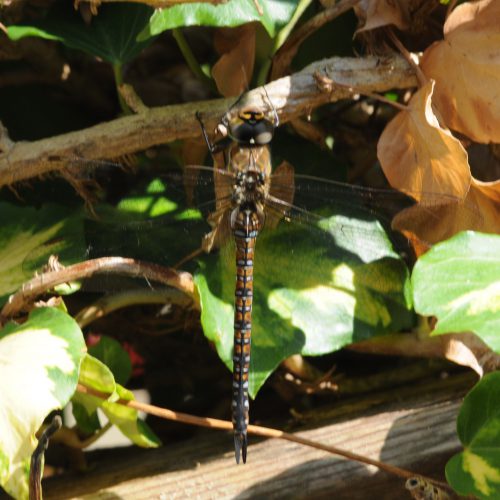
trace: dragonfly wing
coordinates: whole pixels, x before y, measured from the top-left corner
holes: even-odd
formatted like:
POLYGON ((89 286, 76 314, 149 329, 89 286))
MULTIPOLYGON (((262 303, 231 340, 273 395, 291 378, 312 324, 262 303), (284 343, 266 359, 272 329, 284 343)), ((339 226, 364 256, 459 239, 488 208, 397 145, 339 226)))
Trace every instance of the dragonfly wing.
MULTIPOLYGON (((275 170, 271 178, 271 183, 269 195, 273 198, 280 200, 286 204, 291 205, 293 201, 295 189, 295 184, 294 169, 292 165, 285 161, 284 161, 275 170)), ((273 228, 277 227, 277 226, 285 214, 275 210, 270 210, 266 215, 266 227, 273 228)))
POLYGON ((219 210, 209 215, 208 221, 212 229, 209 233, 204 236, 202 247, 204 251, 208 253, 214 249, 219 249, 231 238, 230 215, 230 205, 226 202, 225 207, 222 203, 219 210))
POLYGON ((369 217, 365 214, 358 216, 344 210, 324 210, 319 213, 314 213, 297 206, 289 204, 269 196, 266 202, 266 216, 282 222, 277 226, 278 231, 285 231, 283 237, 292 239, 288 244, 293 248, 292 234, 298 233, 303 237, 307 232, 309 240, 317 242, 317 245, 328 249, 328 253, 333 256, 340 256, 348 254, 353 258, 362 262, 371 262, 386 257, 400 257, 393 249, 388 234, 378 219, 373 216, 369 217))

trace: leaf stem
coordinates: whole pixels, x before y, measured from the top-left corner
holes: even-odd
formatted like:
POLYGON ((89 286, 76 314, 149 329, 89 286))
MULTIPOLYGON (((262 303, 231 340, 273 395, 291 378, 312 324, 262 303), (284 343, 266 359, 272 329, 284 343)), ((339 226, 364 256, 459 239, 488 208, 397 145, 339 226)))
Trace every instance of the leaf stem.
POLYGON ((269 56, 261 66, 257 79, 257 86, 263 86, 266 82, 270 67, 272 63, 272 58, 285 41, 306 9, 312 2, 312 0, 300 0, 298 5, 291 19, 279 32, 275 37, 273 46, 269 56))
POLYGON ((120 85, 122 85, 123 81, 122 65, 118 63, 112 65, 115 82, 115 86, 120 107, 123 113, 123 114, 127 115, 131 114, 131 110, 126 103, 119 90, 120 85))
POLYGON ((273 50, 273 56, 282 45, 288 37, 291 32, 300 18, 307 8, 312 2, 312 0, 300 0, 298 6, 289 22, 280 30, 275 39, 273 50))
POLYGON ((180 50, 185 59, 188 66, 193 73, 200 81, 209 86, 211 90, 216 90, 212 80, 206 76, 194 55, 181 30, 179 29, 173 29, 172 34, 177 43, 180 50))

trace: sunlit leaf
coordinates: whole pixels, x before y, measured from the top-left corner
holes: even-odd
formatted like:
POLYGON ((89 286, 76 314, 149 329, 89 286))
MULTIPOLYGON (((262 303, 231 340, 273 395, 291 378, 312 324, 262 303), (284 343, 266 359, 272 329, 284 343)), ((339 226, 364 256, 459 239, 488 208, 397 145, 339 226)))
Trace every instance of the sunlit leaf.
MULTIPOLYGON (((349 343, 409 326, 412 320, 409 301, 408 272, 404 264, 394 252, 381 227, 364 221, 358 221, 360 236, 356 246, 349 237, 349 244, 342 248, 342 224, 338 218, 325 219, 324 231, 314 232, 284 223, 276 230, 263 232, 257 239, 255 259, 254 292, 252 319, 252 350, 249 392, 253 397, 269 375, 284 358, 296 353, 318 355, 334 351, 349 343)), ((215 345, 222 360, 232 370, 234 279, 235 271, 234 256, 228 260, 223 251, 220 256, 211 256, 204 259, 204 266, 195 277, 202 308, 202 323, 205 334, 215 345)))
POLYGON ((457 422, 457 429, 459 438, 464 446, 464 450, 450 459, 446 466, 446 476, 448 481, 457 492, 462 495, 471 495, 480 499, 496 499, 500 497, 500 372, 495 372, 485 376, 470 392, 465 398, 460 411, 457 422))
POLYGON ((469 331, 473 331, 496 352, 500 352, 500 338, 498 334, 500 327, 500 236, 469 232, 463 232, 449 240, 437 245, 419 259, 413 271, 412 280, 414 294, 415 310, 421 314, 437 316, 438 321, 433 333, 438 334, 469 331))
POLYGON ((464 134, 477 142, 500 142, 500 101, 497 96, 500 79, 500 61, 497 48, 500 44, 500 31, 497 26, 500 15, 500 3, 496 0, 482 0, 477 2, 465 2, 455 8, 444 24, 444 41, 434 43, 424 53, 421 63, 422 69, 426 76, 436 81, 435 103, 447 126, 464 134))
POLYGON ((452 195, 463 199, 467 193, 471 182, 471 175, 466 151, 457 139, 446 129, 441 126, 432 108, 433 82, 429 83, 414 94, 406 110, 399 113, 385 128, 378 142, 377 154, 384 172, 390 183, 394 188, 417 195, 421 193, 419 200, 424 201, 426 193, 452 195))
POLYGON ((17 290, 21 284, 33 277, 34 272, 46 264, 50 255, 58 255, 60 261, 67 264, 76 262, 83 255, 85 246, 83 236, 83 216, 81 211, 75 211, 73 215, 69 215, 66 207, 46 204, 39 211, 31 207, 20 207, 6 203, 0 201, 0 212, 2 216, 2 224, 0 224, 0 303, 4 303, 9 294, 17 290), (71 243, 64 238, 71 233, 71 243))
POLYGON ((80 363, 85 351, 85 345, 82 333, 76 322, 68 315, 56 308, 40 308, 33 311, 27 321, 20 326, 10 322, 0 332, 0 379, 2 383, 0 394, 0 485, 15 498, 28 498, 28 482, 30 458, 37 444, 36 434, 48 413, 65 406, 75 391, 80 363))
POLYGON ((289 0, 285 1, 275 0, 268 0, 260 3, 264 14, 260 15, 253 1, 243 0, 230 0, 225 3, 214 5, 207 3, 192 3, 175 5, 164 9, 157 10, 151 19, 150 23, 139 36, 140 40, 159 34, 166 30, 188 26, 234 27, 254 21, 261 23, 272 38, 275 36, 278 29, 286 24, 291 18, 298 4, 298 0, 289 0))
MULTIPOLYGON (((82 363, 79 381, 84 386, 110 395, 107 400, 87 394, 76 392, 72 401, 84 408, 88 416, 92 417, 99 407, 110 422, 117 426, 122 433, 136 445, 144 447, 156 447, 161 443, 146 423, 139 418, 137 410, 115 402, 121 399, 129 401, 134 399, 134 394, 115 382, 112 372, 105 364, 92 356, 86 355, 82 363)), ((86 418, 81 420, 86 425, 86 418)))
POLYGON ((419 200, 420 204, 413 206, 397 215, 393 222, 393 228, 403 232, 417 235, 420 241, 433 244, 448 238, 462 230, 474 230, 488 232, 496 232, 500 227, 498 198, 500 185, 493 183, 482 183, 473 179, 471 175, 466 151, 458 140, 451 135, 450 131, 441 126, 432 108, 432 97, 435 83, 431 81, 413 96, 406 110, 399 113, 386 127, 378 143, 378 156, 385 174, 392 186, 407 193, 419 200))

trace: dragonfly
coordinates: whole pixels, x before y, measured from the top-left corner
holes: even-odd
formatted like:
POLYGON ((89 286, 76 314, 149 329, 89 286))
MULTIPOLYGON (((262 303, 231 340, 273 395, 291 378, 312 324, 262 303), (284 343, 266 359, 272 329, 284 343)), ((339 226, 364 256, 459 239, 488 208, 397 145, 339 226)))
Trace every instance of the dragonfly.
MULTIPOLYGON (((317 216, 294 205, 295 183, 293 168, 287 162, 283 163, 273 172, 271 162, 270 143, 279 124, 278 114, 271 103, 268 112, 256 105, 233 106, 223 117, 217 129, 223 137, 212 143, 200 115, 196 114, 207 146, 214 159, 213 173, 216 192, 216 209, 208 216, 212 231, 205 236, 202 247, 206 252, 221 246, 231 234, 235 247, 236 281, 234 296, 234 320, 232 396, 231 407, 236 462, 246 463, 248 442, 247 433, 249 422, 249 397, 248 393, 251 351, 253 298, 254 294, 254 265, 256 245, 259 235, 264 228, 275 228, 282 219, 288 219, 293 215, 294 219, 309 224, 317 221, 317 216)), ((361 192, 366 198, 371 195, 370 190, 361 192)), ((339 231, 349 232, 350 228, 346 226, 339 231)))
MULTIPOLYGON (((189 166, 184 168, 183 183, 186 191, 195 191, 209 199, 196 205, 207 217, 211 230, 202 237, 201 249, 207 252, 218 249, 223 253, 233 242, 236 283, 233 292, 233 339, 232 360, 233 370, 231 407, 236 463, 247 460, 249 413, 249 376, 251 372, 251 352, 254 306, 255 261, 258 257, 257 244, 263 248, 266 238, 279 248, 278 253, 290 253, 292 262, 297 259, 296 240, 297 233, 305 235, 312 255, 316 250, 316 242, 321 241, 325 248, 337 246, 347 253, 354 253, 365 263, 388 257, 385 247, 379 252, 380 245, 379 236, 368 223, 366 228, 341 216, 330 217, 320 211, 325 206, 348 209, 372 218, 374 209, 378 218, 380 207, 392 206, 391 212, 414 203, 408 196, 391 190, 378 190, 348 185, 311 176, 295 174, 292 166, 285 162, 273 170, 271 159, 271 146, 279 121, 278 114, 268 98, 268 105, 247 104, 241 99, 223 116, 217 129, 220 137, 211 142, 201 116, 197 114, 203 137, 214 160, 214 166, 189 166), (273 229, 285 243, 268 237, 273 229), (287 227, 299 229, 287 233, 287 227)), ((116 235, 131 233, 138 246, 142 245, 149 231, 155 240, 160 240, 158 229, 166 222, 159 217, 145 221, 117 226, 116 235)), ((196 224, 181 219, 174 223, 189 235, 196 224)), ((99 245, 92 240, 103 236, 90 236, 88 255, 99 245)), ((166 248, 166 244, 160 241, 161 252, 174 253, 173 248, 166 248)), ((105 244, 104 254, 115 253, 116 248, 105 244)), ((172 237, 169 242, 170 247, 175 247, 178 237, 172 237)), ((376 281, 382 286, 385 278, 379 273, 376 281)), ((104 239, 114 235, 114 231, 105 231, 104 239)), ((165 224, 174 224, 170 216, 165 224)), ((349 285, 342 283, 343 289, 349 285)))
MULTIPOLYGON (((225 169, 214 169, 215 179, 222 185, 224 176, 229 176, 233 180, 232 192, 222 189, 218 193, 217 209, 211 216, 211 222, 214 229, 205 240, 209 250, 227 226, 228 221, 234 239, 236 250, 236 280, 234 304, 234 324, 232 418, 234 433, 235 457, 237 464, 241 458, 246 464, 247 452, 247 428, 249 424, 249 400, 248 391, 250 363, 252 320, 254 252, 258 234, 264 226, 266 219, 265 205, 267 206, 270 219, 273 207, 276 215, 280 213, 280 206, 286 201, 273 194, 271 183, 271 159, 269 145, 280 122, 275 110, 273 116, 273 122, 269 120, 261 109, 254 107, 243 107, 225 115, 221 122, 224 137, 215 143, 211 143, 200 115, 197 114, 208 149, 212 155, 223 154, 225 169)), ((289 176, 289 187, 293 188, 293 176, 289 176)))

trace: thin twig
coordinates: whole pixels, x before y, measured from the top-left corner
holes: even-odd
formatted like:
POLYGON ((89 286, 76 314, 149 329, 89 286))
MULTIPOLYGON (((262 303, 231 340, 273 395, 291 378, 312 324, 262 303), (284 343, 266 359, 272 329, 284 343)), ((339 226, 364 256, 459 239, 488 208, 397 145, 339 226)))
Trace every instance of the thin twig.
POLYGON ((394 33, 393 28, 387 28, 388 33, 391 39, 397 48, 408 63, 414 70, 420 85, 420 86, 424 86, 428 80, 418 65, 415 61, 412 55, 401 42, 394 33))
POLYGON ((90 260, 59 269, 44 273, 34 278, 23 286, 20 290, 10 297, 0 313, 0 322, 3 323, 6 319, 16 316, 35 300, 35 298, 58 285, 76 280, 87 278, 100 273, 111 273, 134 277, 141 277, 173 287, 188 295, 196 306, 196 295, 194 291, 194 286, 191 274, 186 272, 178 271, 155 264, 130 258, 116 257, 104 257, 90 260))
POLYGON ((62 420, 59 415, 55 415, 49 426, 47 426, 38 439, 38 443, 31 457, 29 481, 29 500, 42 500, 42 488, 41 483, 44 461, 44 454, 48 446, 50 437, 62 426, 62 420))
MULTIPOLYGON (((248 433, 269 438, 277 438, 282 439, 325 451, 354 461, 368 465, 372 465, 388 473, 404 478, 408 478, 415 477, 415 473, 410 471, 345 450, 333 446, 327 445, 305 438, 276 429, 260 426, 248 425, 248 433)), ((205 417, 198 417, 188 414, 177 412, 163 408, 133 400, 118 400, 116 403, 165 419, 182 423, 215 429, 230 431, 233 429, 232 422, 205 417)), ((108 399, 111 395, 93 389, 78 383, 77 391, 82 393, 92 395, 104 399, 108 399)), ((424 476, 420 476, 432 483, 448 489, 450 487, 446 484, 424 476)))

